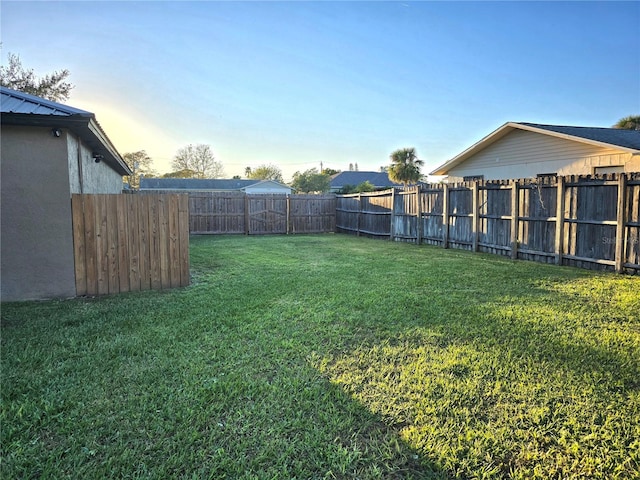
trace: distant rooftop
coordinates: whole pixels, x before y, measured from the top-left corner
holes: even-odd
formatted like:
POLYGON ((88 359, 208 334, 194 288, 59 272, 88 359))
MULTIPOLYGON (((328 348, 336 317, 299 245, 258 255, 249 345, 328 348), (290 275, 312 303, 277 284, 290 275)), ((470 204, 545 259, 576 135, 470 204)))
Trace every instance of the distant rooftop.
POLYGON ((378 188, 401 186, 401 185, 390 180, 387 172, 363 171, 345 171, 332 175, 330 185, 332 189, 339 189, 347 185, 356 186, 366 181, 369 182, 378 188))

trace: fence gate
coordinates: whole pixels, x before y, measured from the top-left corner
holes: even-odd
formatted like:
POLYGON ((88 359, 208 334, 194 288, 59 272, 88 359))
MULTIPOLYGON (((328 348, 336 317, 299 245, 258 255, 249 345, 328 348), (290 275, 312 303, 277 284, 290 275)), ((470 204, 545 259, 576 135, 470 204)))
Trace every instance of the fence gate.
POLYGON ((288 211, 287 204, 288 200, 286 196, 282 195, 246 195, 245 200, 246 204, 245 213, 247 217, 245 223, 247 229, 246 233, 250 235, 275 234, 287 234, 287 225, 288 211))

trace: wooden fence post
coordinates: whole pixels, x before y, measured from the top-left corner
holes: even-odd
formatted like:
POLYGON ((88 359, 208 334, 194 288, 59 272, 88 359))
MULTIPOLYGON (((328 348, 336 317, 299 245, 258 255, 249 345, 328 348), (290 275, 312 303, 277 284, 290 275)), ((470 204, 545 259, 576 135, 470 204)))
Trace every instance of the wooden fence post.
POLYGON ((511 217, 511 258, 515 260, 518 255, 518 239, 519 215, 518 208, 519 204, 518 191, 518 181, 514 180, 511 186, 511 217))
POLYGON ((564 177, 557 177, 556 200, 557 204, 556 215, 555 244, 555 263, 558 265, 562 265, 563 250, 564 226, 565 202, 565 196, 564 177))
POLYGON ((291 220, 290 215, 291 217, 290 199, 290 195, 286 195, 286 234, 288 235, 290 232, 291 224, 291 220))
POLYGON ((624 173, 620 173, 618 178, 617 219, 616 233, 615 254, 615 272, 622 273, 625 261, 626 227, 625 203, 626 189, 626 176, 624 173))
POLYGON ((449 240, 449 219, 448 204, 449 188, 448 184, 444 184, 443 195, 443 248, 448 248, 449 240))
POLYGON ((392 187, 391 192, 391 203, 390 226, 390 232, 389 237, 391 242, 392 241, 394 240, 395 222, 396 217, 395 213, 396 201, 395 189, 396 188, 392 187))
POLYGON ((356 228, 357 232, 357 236, 360 236, 361 219, 362 205, 362 193, 358 193, 358 207, 357 222, 357 226, 356 228))
POLYGON ((420 191, 420 185, 416 185, 415 190, 416 212, 417 219, 416 224, 416 244, 420 246, 422 239, 422 209, 420 191))
POLYGON ((250 215, 249 210, 250 206, 248 194, 245 191, 244 196, 244 204, 245 210, 244 214, 245 224, 245 234, 248 235, 250 234, 250 215))
POLYGON ((478 195, 479 191, 478 184, 478 180, 474 180, 472 187, 472 228, 472 249, 474 252, 478 252, 478 245, 479 233, 478 229, 479 225, 479 206, 478 195))

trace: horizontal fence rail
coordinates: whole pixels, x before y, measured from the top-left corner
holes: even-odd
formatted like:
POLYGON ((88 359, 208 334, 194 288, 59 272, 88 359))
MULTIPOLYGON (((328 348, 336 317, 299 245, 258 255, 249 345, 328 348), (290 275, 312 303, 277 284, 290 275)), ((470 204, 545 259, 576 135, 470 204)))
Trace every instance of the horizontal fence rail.
POLYGON ((242 192, 193 192, 188 192, 189 202, 189 229, 191 234, 243 234, 252 235, 275 234, 303 234, 336 232, 336 196, 332 194, 323 195, 246 194, 242 192))
POLYGON ((111 194, 97 195, 72 195, 72 210, 76 288, 76 295, 100 295, 152 289, 157 290, 189 285, 190 281, 188 213, 188 200, 186 195, 133 195, 111 194))
POLYGON ((547 177, 536 179, 467 182, 454 184, 433 184, 381 192, 338 196, 336 231, 399 241, 429 244, 496 254, 513 258, 585 268, 635 272, 640 270, 640 173, 591 176, 547 177))

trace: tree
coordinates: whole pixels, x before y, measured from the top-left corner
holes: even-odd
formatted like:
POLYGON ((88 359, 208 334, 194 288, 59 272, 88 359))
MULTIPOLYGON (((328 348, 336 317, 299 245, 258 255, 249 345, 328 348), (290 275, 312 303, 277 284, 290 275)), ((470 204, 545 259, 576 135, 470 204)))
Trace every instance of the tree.
POLYGON ((367 181, 362 182, 356 186, 355 191, 355 192, 362 193, 367 192, 371 192, 375 191, 375 187, 372 183, 367 180, 367 181))
POLYGON ((205 144, 194 145, 190 144, 178 150, 172 162, 172 168, 177 172, 188 170, 193 171, 193 178, 219 178, 225 174, 221 163, 216 161, 210 146, 205 144))
POLYGON ((245 177, 248 178, 250 177, 252 171, 251 167, 247 166, 245 169, 245 177))
POLYGON ((44 98, 56 102, 61 102, 67 100, 74 85, 64 81, 70 74, 68 70, 55 71, 52 73, 41 78, 37 78, 32 69, 25 69, 22 65, 21 61, 18 55, 8 53, 8 66, 0 66, 0 85, 9 88, 44 98))
POLYGON ((283 179, 282 172, 277 166, 264 164, 252 170, 250 168, 246 178, 252 179, 261 180, 271 180, 279 182, 284 183, 283 179))
POLYGON ((331 176, 341 172, 338 170, 330 168, 324 168, 321 173, 331 176))
POLYGON ((405 148, 394 151, 390 156, 391 164, 388 168, 389 179, 395 182, 404 184, 405 188, 411 183, 417 183, 421 177, 420 168, 424 163, 423 161, 418 159, 414 148, 405 148))
POLYGON ((612 128, 622 129, 635 130, 640 130, 640 115, 632 116, 628 116, 621 119, 615 124, 614 124, 612 128))
POLYGON ((296 172, 293 176, 293 181, 291 185, 295 190, 305 193, 314 192, 327 192, 330 188, 330 176, 319 172, 315 167, 302 173, 296 172))
POLYGON ((128 177, 128 181, 131 188, 139 189, 140 179, 143 176, 153 177, 157 175, 157 173, 153 168, 153 161, 146 152, 144 149, 136 152, 129 152, 122 155, 125 162, 133 172, 133 175, 128 177))
POLYGON ((162 174, 162 178, 197 178, 196 176, 196 172, 192 170, 188 169, 182 169, 184 170, 180 170, 167 173, 163 175, 162 174))

